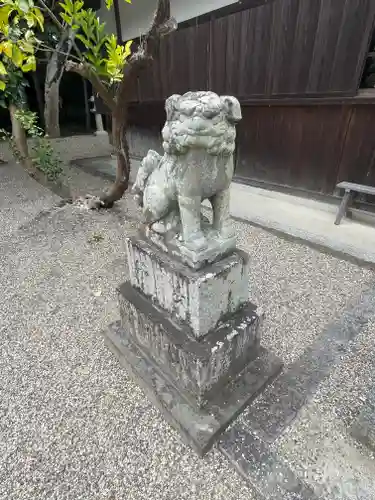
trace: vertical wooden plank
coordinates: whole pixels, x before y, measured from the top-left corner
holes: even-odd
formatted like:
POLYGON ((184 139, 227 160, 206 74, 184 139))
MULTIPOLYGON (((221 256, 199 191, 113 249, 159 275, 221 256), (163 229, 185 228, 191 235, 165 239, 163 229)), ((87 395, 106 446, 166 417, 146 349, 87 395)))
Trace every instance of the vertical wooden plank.
POLYGON ((213 18, 211 15, 211 18, 209 22, 209 33, 208 54, 208 89, 212 91, 213 89, 213 54, 214 50, 213 39, 213 18))
POLYGON ((238 89, 238 93, 239 97, 244 97, 248 95, 246 87, 247 87, 248 75, 247 67, 248 65, 248 59, 252 42, 252 38, 254 33, 254 29, 250 29, 250 17, 252 10, 247 10, 242 12, 241 21, 241 27, 239 35, 240 45, 238 61, 238 70, 239 76, 238 89))
POLYGON ((173 34, 168 37, 162 38, 160 42, 160 55, 159 53, 160 66, 161 84, 162 96, 163 100, 168 95, 169 87, 169 71, 170 65, 169 48, 168 39, 173 36, 173 34))
POLYGON ((362 39, 362 42, 358 56, 357 65, 355 72, 354 80, 357 84, 356 89, 358 90, 360 86, 367 57, 367 55, 375 33, 375 2, 370 0, 369 8, 366 25, 362 39))
POLYGON ((252 58, 253 62, 252 75, 253 73, 253 91, 255 95, 264 95, 267 84, 268 72, 269 68, 267 66, 271 49, 272 31, 272 4, 268 4, 253 10, 255 27, 255 32, 253 50, 252 58))
POLYGON ((161 81, 160 66, 160 62, 159 57, 151 62, 151 69, 150 67, 151 72, 150 76, 152 79, 150 82, 150 99, 154 101, 158 100, 163 98, 161 81))
POLYGON ((330 88, 330 81, 332 69, 332 63, 335 57, 336 49, 346 5, 349 0, 343 0, 339 2, 336 0, 324 0, 321 4, 315 41, 309 76, 309 81, 307 89, 308 93, 320 93, 329 92, 330 88))
POLYGON ((213 46, 211 50, 212 52, 212 90, 220 94, 225 93, 226 75, 226 58, 225 56, 226 50, 228 22, 228 17, 216 19, 212 22, 213 33, 212 31, 213 46))
POLYGON ((336 91, 349 92, 354 96, 357 89, 358 77, 356 71, 358 64, 358 59, 364 60, 365 55, 363 52, 363 39, 368 40, 369 36, 369 17, 373 10, 374 0, 347 0, 335 53, 331 66, 330 91, 336 91))
POLYGON ((189 35, 185 40, 184 50, 187 57, 184 63, 187 70, 187 73, 185 77, 185 83, 189 90, 198 90, 197 86, 198 74, 202 71, 198 64, 198 55, 196 52, 196 46, 195 41, 197 33, 197 27, 196 25, 184 31, 188 31, 189 35))
MULTIPOLYGON (((246 178, 286 186, 319 192, 332 193, 336 181, 348 117, 349 107, 340 105, 314 106, 287 106, 283 105, 265 106, 243 106, 243 123, 239 125, 238 146, 238 162, 236 174, 246 178)), ((369 164, 370 153, 375 147, 372 140, 372 149, 368 146, 363 146, 365 165, 369 164)), ((359 133, 353 141, 358 147, 359 133)))
POLYGON ((299 0, 284 0, 282 1, 277 1, 273 4, 274 14, 277 20, 276 27, 274 34, 273 53, 272 61, 269 70, 269 74, 272 79, 271 92, 272 95, 285 94, 289 93, 288 82, 293 57, 292 50, 296 29, 297 18, 299 5, 299 0))
POLYGON ((194 62, 194 79, 192 83, 191 89, 200 90, 209 90, 209 54, 210 32, 209 22, 196 26, 195 33, 193 40, 194 62))
POLYGON ((270 97, 272 93, 273 79, 273 74, 272 70, 276 53, 277 47, 276 38, 277 40, 277 34, 279 27, 279 23, 277 17, 277 7, 276 2, 271 2, 271 18, 270 22, 271 32, 271 38, 270 47, 267 59, 267 76, 265 92, 265 96, 270 97))
POLYGON ((240 55, 241 23, 242 12, 228 16, 227 36, 226 51, 224 55, 226 59, 225 84, 225 94, 229 94, 238 95, 239 91, 239 84, 240 76, 238 70, 238 63, 240 55))
POLYGON ((189 89, 211 89, 221 94, 228 93, 236 95, 242 99, 299 95, 354 94, 357 87, 369 36, 375 15, 375 0, 277 0, 263 5, 205 23, 181 29, 162 40, 159 60, 146 70, 139 83, 140 99, 145 100, 163 99, 173 92, 183 92, 189 89))
POLYGON ((309 77, 309 72, 311 63, 315 40, 317 32, 318 22, 321 5, 324 0, 304 0, 299 3, 296 31, 293 45, 291 49, 291 64, 288 82, 288 88, 291 93, 296 93, 301 94, 307 92, 309 77))
POLYGON ((242 81, 241 89, 246 95, 259 96, 264 96, 266 92, 267 82, 269 55, 270 55, 272 35, 272 5, 266 5, 255 9, 250 9, 248 17, 244 21, 243 26, 243 30, 247 39, 246 43, 241 43, 241 50, 244 52, 240 55, 243 61, 244 70, 241 75, 242 81))
POLYGON ((359 106, 353 106, 353 113, 348 127, 339 170, 337 178, 337 182, 346 181, 358 182, 364 184, 375 185, 375 140, 373 134, 369 133, 375 120, 375 106, 359 106))
POLYGON ((170 40, 170 62, 168 82, 168 93, 165 97, 175 93, 183 93, 189 88, 189 73, 190 65, 194 71, 194 62, 189 65, 189 57, 191 54, 191 43, 190 39, 193 35, 192 33, 193 27, 173 33, 173 39, 170 40))

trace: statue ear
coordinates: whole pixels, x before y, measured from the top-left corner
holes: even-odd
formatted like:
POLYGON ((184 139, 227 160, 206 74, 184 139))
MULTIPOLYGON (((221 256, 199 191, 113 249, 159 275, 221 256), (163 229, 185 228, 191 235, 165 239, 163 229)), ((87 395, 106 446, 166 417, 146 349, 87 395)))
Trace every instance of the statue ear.
POLYGON ((167 121, 168 121, 172 120, 173 114, 176 109, 176 105, 179 100, 180 100, 181 96, 182 95, 174 94, 173 95, 166 99, 165 104, 166 117, 167 121))
POLYGON ((223 109, 227 117, 227 120, 232 123, 238 123, 242 118, 241 107, 239 101, 235 97, 231 96, 221 96, 220 99, 222 103, 223 109))

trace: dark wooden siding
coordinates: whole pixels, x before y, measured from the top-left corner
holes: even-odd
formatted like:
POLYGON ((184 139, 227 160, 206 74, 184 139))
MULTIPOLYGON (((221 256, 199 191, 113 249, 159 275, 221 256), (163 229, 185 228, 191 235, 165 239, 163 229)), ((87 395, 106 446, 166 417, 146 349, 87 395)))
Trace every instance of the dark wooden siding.
POLYGON ((179 30, 163 40, 159 59, 140 77, 138 96, 138 101, 162 100, 169 95, 195 89, 204 90, 210 89, 222 94, 233 94, 244 100, 251 98, 271 98, 298 96, 355 95, 358 87, 375 16, 375 0, 276 0, 267 4, 179 30))
MULTIPOLYGON (((303 105, 265 105, 243 106, 243 118, 238 127, 235 177, 238 181, 270 187, 284 187, 295 191, 303 190, 327 195, 332 194, 338 182, 344 180, 375 185, 375 137, 372 126, 375 122, 375 104, 356 104, 354 99, 351 104, 303 105)), ((156 140, 160 139, 160 134, 165 118, 162 103, 145 103, 130 107, 130 123, 138 129, 147 129, 148 134, 152 132, 156 140)), ((145 144, 142 154, 145 155, 151 145, 145 144)))
POLYGON ((247 182, 259 181, 265 185, 275 185, 329 194, 333 193, 336 183, 343 180, 375 185, 375 137, 372 133, 371 126, 375 119, 375 105, 327 105, 321 106, 248 106, 243 108, 243 119, 238 128, 238 145, 236 175, 237 179, 247 182))
POLYGON ((375 118, 375 97, 356 96, 375 17, 375 0, 274 0, 262 5, 184 28, 162 41, 160 58, 139 79, 136 102, 131 108, 131 122, 138 126, 151 128, 156 137, 164 123, 163 102, 168 95, 193 90, 212 90, 220 94, 234 94, 242 101, 243 119, 238 127, 238 143, 236 161, 236 178, 241 181, 271 185, 331 195, 337 182, 346 180, 375 185, 375 136, 372 129, 375 118))
POLYGON ((375 106, 358 106, 352 108, 346 133, 346 138, 343 149, 342 157, 338 174, 338 180, 347 180, 375 186, 375 136, 372 132, 372 128, 375 120, 375 106))

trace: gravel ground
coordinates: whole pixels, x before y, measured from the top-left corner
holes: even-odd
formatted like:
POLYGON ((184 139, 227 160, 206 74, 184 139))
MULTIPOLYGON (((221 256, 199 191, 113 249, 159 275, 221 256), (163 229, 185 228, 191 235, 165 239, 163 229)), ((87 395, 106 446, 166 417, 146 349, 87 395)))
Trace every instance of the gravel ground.
POLYGON ((278 237, 270 233, 243 223, 235 221, 234 226, 238 235, 238 245, 250 254, 250 278, 249 283, 251 300, 262 307, 266 315, 263 337, 263 344, 272 348, 283 360, 286 366, 294 362, 317 337, 326 326, 339 318, 348 304, 355 301, 375 277, 374 272, 292 241, 278 237))
MULTIPOLYGON (((0 499, 114 500, 131 499, 252 499, 252 493, 219 452, 214 450, 202 460, 180 442, 176 433, 171 429, 128 377, 105 347, 100 332, 111 321, 118 318, 115 287, 126 278, 124 235, 135 229, 137 216, 133 202, 128 197, 119 203, 116 210, 105 212, 88 212, 76 206, 52 209, 14 231, 0 246, 0 315, 2 319, 0 346, 0 499)), ((344 309, 375 277, 372 272, 235 221, 240 246, 250 253, 250 296, 266 313, 263 342, 290 364, 314 341, 328 323, 339 317, 344 309)), ((342 382, 341 406, 346 407, 352 399, 346 399, 348 371, 335 374, 321 394, 322 401, 336 392, 342 382)), ((296 426, 301 444, 295 454, 301 457, 312 433, 296 426)), ((81 184, 85 191, 95 187, 99 180, 82 173, 81 184)), ((291 449, 290 440, 297 439, 289 432, 280 446, 287 457, 291 449)), ((306 461, 305 468, 312 471, 317 461, 306 461)), ((356 385, 354 377, 348 391, 356 385)), ((366 349, 367 336, 362 342, 366 349)))
POLYGON ((127 376, 104 345, 100 332, 111 321, 118 318, 115 288, 126 276, 124 234, 134 229, 133 214, 123 201, 116 212, 89 212, 70 205, 46 213, 16 232, 3 243, 0 254, 0 297, 1 334, 0 357, 0 499, 61 499, 107 500, 160 498, 165 499, 252 499, 251 493, 219 452, 215 450, 202 460, 180 442, 178 437, 127 376))
POLYGON ((54 205, 59 201, 58 197, 38 184, 29 177, 23 169, 12 163, 0 164, 0 227, 2 239, 4 239, 21 225, 26 223, 33 218, 42 210, 48 209, 54 205))
POLYGON ((375 318, 373 318, 364 330, 342 355, 340 362, 330 375, 320 386, 313 399, 303 408, 294 424, 275 445, 275 449, 282 455, 298 474, 314 487, 316 493, 326 500, 373 500, 375 496, 375 455, 350 436, 349 428, 365 402, 370 385, 375 384, 375 362, 373 354, 375 347, 375 318))

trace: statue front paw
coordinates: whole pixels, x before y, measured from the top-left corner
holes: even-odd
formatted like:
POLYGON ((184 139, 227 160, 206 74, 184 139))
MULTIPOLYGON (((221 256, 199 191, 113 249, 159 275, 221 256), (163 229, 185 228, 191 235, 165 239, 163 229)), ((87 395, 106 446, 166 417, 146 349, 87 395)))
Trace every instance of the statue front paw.
POLYGON ((235 232, 233 228, 230 224, 225 224, 218 232, 218 236, 220 239, 227 240, 232 238, 235 237, 235 232))
POLYGON ((190 250, 196 251, 200 251, 206 248, 207 248, 207 240, 202 231, 197 231, 188 236, 190 237, 189 238, 184 240, 184 246, 190 250))

